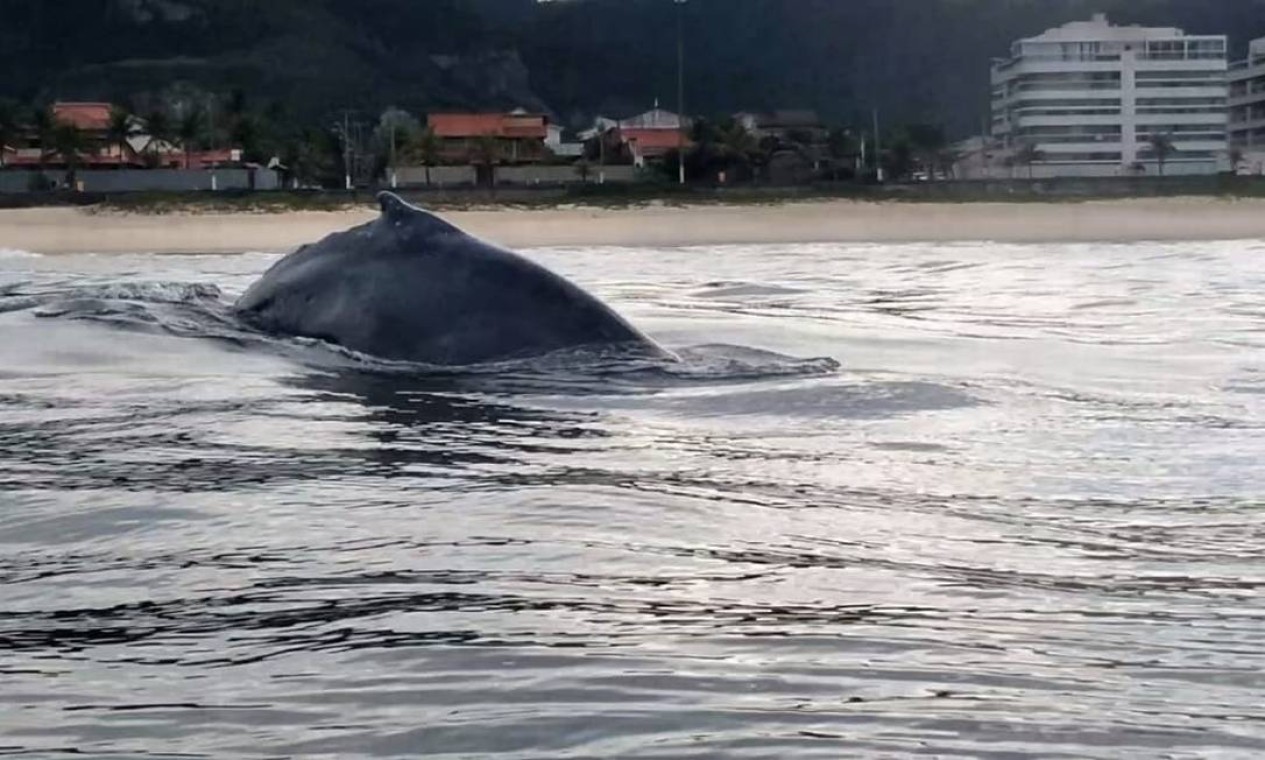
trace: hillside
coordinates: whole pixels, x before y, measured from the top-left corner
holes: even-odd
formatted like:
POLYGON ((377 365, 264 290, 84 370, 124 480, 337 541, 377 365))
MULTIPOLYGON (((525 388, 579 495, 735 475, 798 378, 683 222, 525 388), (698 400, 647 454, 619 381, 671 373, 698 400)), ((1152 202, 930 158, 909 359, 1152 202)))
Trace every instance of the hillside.
MULTIPOLYGON (((528 0, 245 0, 0 0, 0 95, 25 101, 60 99, 113 99, 144 110, 156 102, 236 89, 296 121, 319 123, 350 107, 372 115, 391 103, 416 112, 438 107, 547 109, 567 120, 579 120, 597 112, 617 113, 675 100, 676 6, 667 0, 569 0, 541 4, 528 0)), ((987 109, 988 58, 1005 54, 1009 41, 1059 23, 1106 10, 1117 22, 1180 25, 1192 32, 1230 32, 1237 52, 1254 36, 1265 36, 1264 0, 692 0, 685 8, 690 110, 705 113, 781 107, 814 107, 835 121, 859 119, 876 105, 892 120, 937 121, 961 135, 977 128, 987 109)))

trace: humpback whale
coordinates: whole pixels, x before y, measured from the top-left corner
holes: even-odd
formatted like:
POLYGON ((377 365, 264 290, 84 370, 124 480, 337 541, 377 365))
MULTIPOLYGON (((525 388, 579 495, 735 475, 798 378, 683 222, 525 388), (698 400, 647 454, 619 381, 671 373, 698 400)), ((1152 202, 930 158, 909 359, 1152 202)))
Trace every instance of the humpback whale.
POLYGON ((297 249, 274 264, 234 303, 234 310, 247 325, 270 333, 319 339, 376 357, 443 366, 467 365, 533 357, 561 350, 592 347, 620 347, 648 357, 669 358, 669 354, 603 303, 573 283, 522 256, 476 238, 431 213, 411 205, 390 192, 378 195, 382 215, 373 221, 297 249))

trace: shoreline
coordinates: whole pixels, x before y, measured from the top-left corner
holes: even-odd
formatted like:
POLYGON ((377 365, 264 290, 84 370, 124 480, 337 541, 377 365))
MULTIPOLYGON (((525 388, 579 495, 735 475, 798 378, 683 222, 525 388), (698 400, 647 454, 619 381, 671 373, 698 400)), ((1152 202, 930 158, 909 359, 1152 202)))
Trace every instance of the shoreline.
MULTIPOLYGON (((591 246, 675 247, 735 244, 887 243, 950 242, 1051 243, 1265 239, 1265 199, 1225 199, 1200 196, 1041 203, 910 203, 843 200, 794 201, 773 205, 667 205, 657 202, 637 207, 605 208, 561 205, 549 208, 470 209, 440 213, 448 220, 475 235, 512 248, 591 246)), ((252 251, 283 252, 377 217, 376 209, 367 206, 328 211, 239 212, 179 212, 157 215, 62 207, 0 210, 0 248, 47 254, 84 253, 223 253, 252 251)))

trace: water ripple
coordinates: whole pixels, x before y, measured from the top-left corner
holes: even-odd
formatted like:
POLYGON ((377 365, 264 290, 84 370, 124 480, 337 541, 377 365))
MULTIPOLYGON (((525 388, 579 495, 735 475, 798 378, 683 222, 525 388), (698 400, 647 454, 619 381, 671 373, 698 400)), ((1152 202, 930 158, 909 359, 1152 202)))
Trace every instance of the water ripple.
POLYGON ((0 257, 0 755, 139 757, 882 757, 1247 758, 1265 755, 1265 494, 1262 312, 1265 260, 1247 243, 1153 245, 733 246, 718 250, 558 249, 531 253, 609 300, 683 358, 670 366, 593 355, 452 372, 386 364, 310 342, 281 342, 240 330, 225 307, 270 257, 0 257), (724 257, 724 279, 704 265, 724 257))

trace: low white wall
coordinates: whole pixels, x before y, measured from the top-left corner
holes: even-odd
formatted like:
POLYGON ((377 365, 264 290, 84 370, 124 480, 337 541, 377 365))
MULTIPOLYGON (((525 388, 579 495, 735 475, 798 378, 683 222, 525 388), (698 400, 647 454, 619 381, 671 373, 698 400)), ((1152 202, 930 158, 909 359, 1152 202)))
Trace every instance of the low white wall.
MULTIPOLYGON (((614 183, 625 183, 637 181, 638 177, 636 167, 620 165, 600 167, 596 165, 590 165, 586 181, 574 165, 523 165, 519 166, 497 166, 495 172, 496 184, 501 185, 552 185, 607 182, 614 183)), ((433 187, 472 186, 476 184, 478 170, 472 166, 436 166, 429 169, 429 185, 433 187)), ((428 185, 425 167, 409 166, 397 169, 397 181, 400 186, 423 186, 428 185)))

